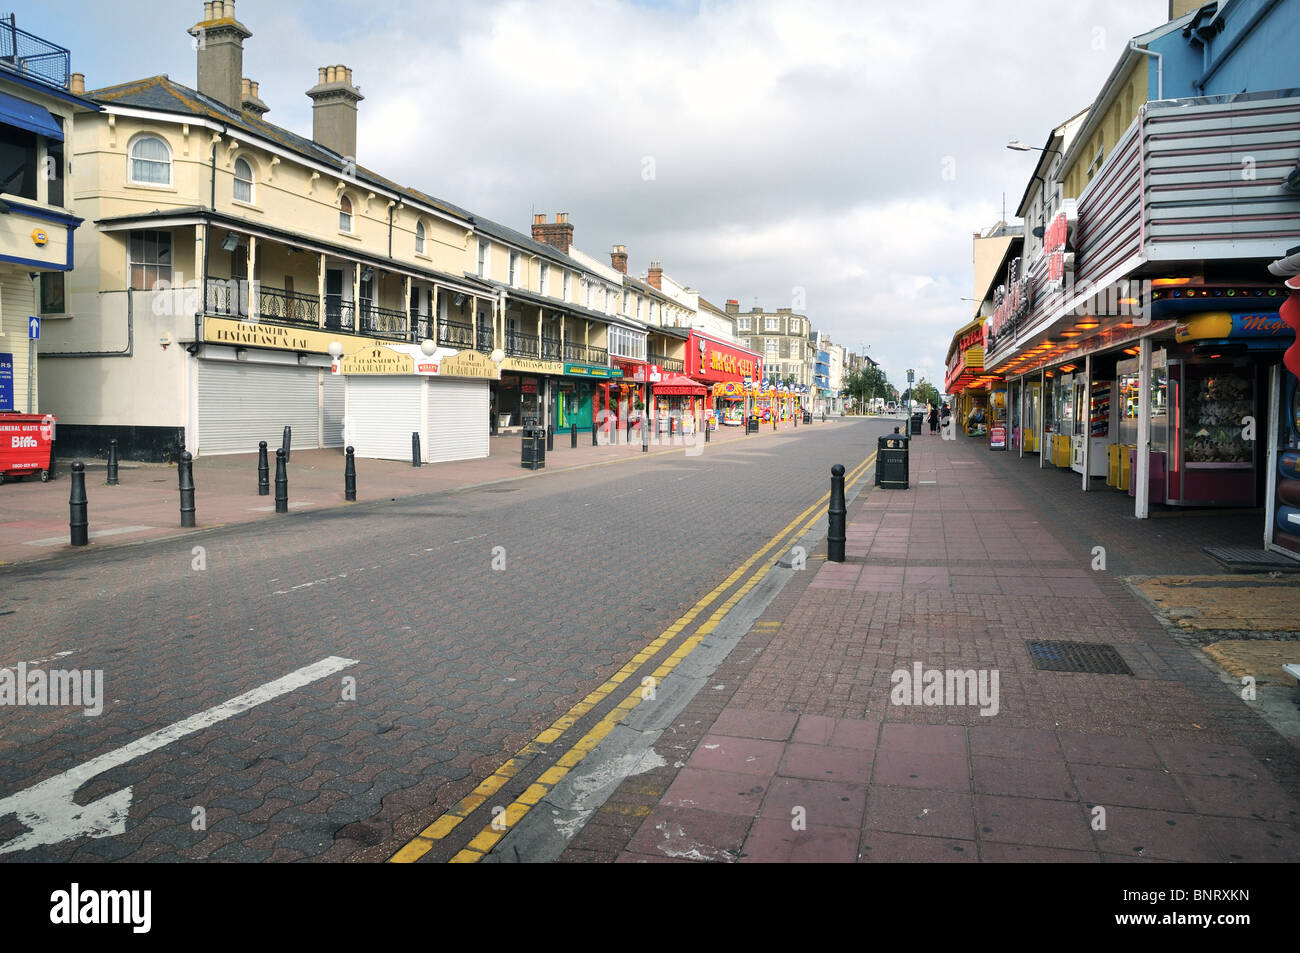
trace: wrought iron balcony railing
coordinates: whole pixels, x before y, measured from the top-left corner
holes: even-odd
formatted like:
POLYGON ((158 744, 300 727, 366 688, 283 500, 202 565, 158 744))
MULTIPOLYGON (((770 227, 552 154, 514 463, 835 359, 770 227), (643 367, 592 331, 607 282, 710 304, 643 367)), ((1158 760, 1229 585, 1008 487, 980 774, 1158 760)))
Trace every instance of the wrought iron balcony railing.
POLYGON ((507 329, 505 351, 509 356, 538 358, 539 354, 539 339, 537 335, 507 329))
POLYGON ((437 345, 465 349, 472 349, 474 345, 474 328, 472 324, 439 319, 437 323, 437 345))
POLYGON ((375 306, 365 299, 362 299, 359 317, 358 333, 374 337, 402 341, 410 341, 411 335, 407 324, 408 316, 403 311, 375 306))
POLYGON ((649 354, 648 363, 661 366, 666 371, 679 372, 684 372, 685 366, 684 360, 673 358, 663 354, 657 354, 652 352, 649 354))

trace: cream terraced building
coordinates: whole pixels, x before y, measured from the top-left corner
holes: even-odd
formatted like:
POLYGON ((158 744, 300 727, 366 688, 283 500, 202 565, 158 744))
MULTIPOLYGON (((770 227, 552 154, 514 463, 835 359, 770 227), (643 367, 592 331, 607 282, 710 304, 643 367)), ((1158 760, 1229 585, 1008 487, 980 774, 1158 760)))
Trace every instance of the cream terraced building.
POLYGON ((531 238, 423 192, 386 179, 357 162, 356 120, 361 94, 346 66, 322 67, 311 90, 314 124, 310 139, 268 122, 257 84, 242 75, 242 45, 253 33, 235 18, 234 2, 203 3, 203 18, 189 31, 197 38, 197 90, 158 75, 84 94, 100 110, 78 122, 72 142, 72 198, 83 225, 76 269, 67 277, 63 310, 48 310, 40 365, 51 409, 60 415, 60 454, 102 455, 114 437, 125 458, 167 460, 186 449, 197 455, 255 450, 260 439, 276 446, 284 426, 292 427, 294 448, 355 445, 362 456, 409 456, 411 431, 420 432, 428 461, 484 456, 513 383, 523 417, 525 388, 532 388, 531 415, 544 425, 585 404, 590 418, 599 380, 619 377, 614 358, 645 362, 653 292, 623 286, 622 276, 571 253, 572 227, 562 215, 553 226, 535 220, 531 238))

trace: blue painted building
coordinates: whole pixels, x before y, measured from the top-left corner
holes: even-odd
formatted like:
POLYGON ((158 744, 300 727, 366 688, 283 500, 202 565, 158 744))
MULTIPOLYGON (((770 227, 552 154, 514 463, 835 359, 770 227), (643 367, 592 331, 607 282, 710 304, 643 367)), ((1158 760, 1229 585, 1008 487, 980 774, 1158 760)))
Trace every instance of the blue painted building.
POLYGON ((40 344, 30 337, 33 317, 56 320, 67 316, 63 278, 74 266, 74 231, 82 221, 71 212, 72 196, 67 184, 70 154, 65 148, 75 115, 99 108, 75 92, 69 50, 19 28, 12 16, 0 22, 0 410, 34 413, 44 409, 40 404, 35 355, 40 344))

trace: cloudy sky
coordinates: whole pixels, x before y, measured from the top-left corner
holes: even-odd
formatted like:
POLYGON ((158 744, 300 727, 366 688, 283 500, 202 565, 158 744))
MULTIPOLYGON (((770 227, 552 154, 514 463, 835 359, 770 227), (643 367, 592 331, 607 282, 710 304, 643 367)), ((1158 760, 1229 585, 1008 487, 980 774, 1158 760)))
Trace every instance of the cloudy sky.
MULTIPOLYGON (((792 306, 801 292, 814 326, 855 351, 866 345, 897 385, 909 366, 938 381, 951 333, 972 315, 972 233, 999 220, 1004 198, 1012 216, 1037 156, 1004 149, 1013 137, 1039 145, 1054 125, 1091 103, 1130 37, 1165 22, 1167 0, 661 0, 411 0, 238 0, 237 16, 254 34, 245 46, 245 74, 259 82, 270 120, 306 135, 312 130, 308 90, 320 65, 345 63, 366 98, 360 105, 358 160, 375 171, 526 232, 533 212, 569 211, 578 247, 606 261, 612 243, 628 245, 630 271, 642 275, 651 259, 719 305, 730 298, 771 309, 792 306)), ((18 12, 19 25, 69 48, 90 89, 160 73, 194 86, 195 58, 186 29, 201 18, 201 0, 124 0, 120 3, 46 2, 18 12)))

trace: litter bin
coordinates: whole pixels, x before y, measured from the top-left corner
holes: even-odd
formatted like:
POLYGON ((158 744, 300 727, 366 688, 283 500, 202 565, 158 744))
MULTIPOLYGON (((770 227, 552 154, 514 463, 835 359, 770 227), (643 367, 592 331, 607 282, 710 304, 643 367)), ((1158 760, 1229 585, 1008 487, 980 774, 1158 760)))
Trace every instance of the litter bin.
POLYGON ((802 414, 802 422, 805 424, 811 424, 813 417, 812 412, 805 410, 802 414))
POLYGON ((752 415, 747 418, 746 427, 746 433, 757 433, 759 430, 760 418, 756 415, 752 415))
POLYGON ((47 482, 54 472, 54 455, 53 444, 55 433, 56 418, 52 415, 46 415, 3 412, 0 416, 0 481, 21 479, 29 474, 39 474, 42 482, 47 482))
POLYGON ((909 448, 910 436, 902 434, 882 435, 878 439, 875 484, 885 489, 909 489, 909 448))
POLYGON ((911 422, 910 433, 913 435, 920 435, 922 432, 922 425, 925 415, 921 412, 914 412, 911 417, 911 422))
POLYGON ((523 432, 521 451, 521 467, 533 470, 543 469, 545 465, 545 432, 542 428, 535 426, 525 426, 523 432))

